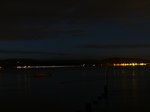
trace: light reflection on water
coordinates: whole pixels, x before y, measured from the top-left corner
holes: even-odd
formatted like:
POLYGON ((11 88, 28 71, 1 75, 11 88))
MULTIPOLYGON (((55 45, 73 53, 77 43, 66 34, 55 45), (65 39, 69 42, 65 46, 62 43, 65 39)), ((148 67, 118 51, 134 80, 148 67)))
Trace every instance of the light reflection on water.
MULTIPOLYGON (((0 105, 2 105, 0 111, 7 112, 13 110, 20 112, 20 110, 28 111, 30 109, 31 111, 56 112, 64 111, 67 112, 76 112, 76 110, 85 110, 85 103, 91 102, 103 93, 104 89, 104 85, 106 82, 106 73, 107 71, 108 79, 109 98, 108 100, 109 106, 109 110, 114 109, 114 112, 118 109, 118 111, 122 108, 134 110, 132 109, 138 106, 141 108, 146 108, 150 99, 149 93, 150 93, 149 87, 150 85, 149 81, 150 77, 150 71, 149 66, 132 66, 128 67, 106 67, 91 67, 87 67, 57 68, 35 69, 2 69, 0 72, 0 98, 1 100, 0 105), (53 75, 49 77, 37 78, 31 74, 37 72, 51 73, 53 75), (146 102, 144 103, 141 106, 141 102, 146 102), (60 83, 61 80, 65 83, 60 83)), ((94 107, 98 109, 106 108, 105 101, 103 105, 99 105, 99 107, 94 107)))
POLYGON ((135 111, 142 112, 148 110, 150 98, 150 91, 149 89, 150 85, 149 80, 150 82, 150 70, 149 68, 150 66, 135 66, 131 67, 118 67, 110 68, 109 72, 110 75, 113 69, 113 73, 109 78, 109 92, 114 94, 114 96, 113 95, 111 96, 110 94, 110 97, 115 97, 113 100, 110 100, 110 104, 112 101, 113 103, 117 101, 117 108, 116 106, 112 104, 111 108, 112 108, 116 107, 114 112, 117 111, 121 111, 121 109, 125 111, 135 111))
POLYGON ((84 109, 85 103, 87 102, 91 102, 93 99, 98 97, 102 92, 104 81, 104 74, 103 69, 99 68, 82 67, 76 68, 77 67, 71 68, 60 68, 56 67, 58 68, 38 69, 2 69, 0 72, 1 76, 0 77, 0 96, 2 108, 0 108, 0 111, 7 111, 15 110, 15 112, 19 111, 20 112, 20 109, 26 111, 29 109, 33 111, 55 112, 66 111, 70 112, 74 112, 79 109, 84 109), (32 76, 32 74, 36 72, 52 73, 52 76, 48 77, 37 78, 32 76), (64 81, 64 83, 60 83, 60 81, 64 81))

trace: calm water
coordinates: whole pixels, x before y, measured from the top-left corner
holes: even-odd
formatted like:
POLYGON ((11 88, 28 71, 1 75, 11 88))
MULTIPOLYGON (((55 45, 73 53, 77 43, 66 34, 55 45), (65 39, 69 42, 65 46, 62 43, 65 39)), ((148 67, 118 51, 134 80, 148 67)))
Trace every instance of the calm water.
POLYGON ((0 69, 0 104, 1 106, 0 111, 5 112, 25 112, 29 111, 44 112, 76 112, 76 110, 81 110, 85 112, 85 103, 91 103, 92 105, 92 112, 108 111, 112 112, 121 111, 141 111, 139 112, 147 111, 149 107, 150 97, 150 66, 136 66, 132 67, 108 67, 106 70, 106 67, 63 67, 57 68, 35 69, 0 69), (104 90, 104 86, 106 82, 106 76, 108 73, 108 88, 109 94, 108 99, 104 99, 98 101, 98 100, 98 96, 102 96, 104 90), (51 73, 53 75, 49 77, 37 78, 31 75, 36 72, 51 73), (97 99, 99 105, 93 105, 92 102, 97 99), (61 80, 65 83, 60 83, 61 80))

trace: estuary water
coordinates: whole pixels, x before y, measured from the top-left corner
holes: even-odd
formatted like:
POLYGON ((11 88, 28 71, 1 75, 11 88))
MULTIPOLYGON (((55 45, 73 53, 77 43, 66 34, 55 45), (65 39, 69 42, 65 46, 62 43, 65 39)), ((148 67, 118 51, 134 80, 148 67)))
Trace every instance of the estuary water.
POLYGON ((110 66, 106 67, 102 66, 103 67, 60 67, 25 69, 0 69, 0 106, 1 104, 0 111, 3 112, 25 112, 29 111, 44 112, 75 112, 80 111, 85 112, 86 103, 91 103, 91 112, 104 112, 108 111, 112 112, 133 111, 131 112, 137 111, 144 112, 149 110, 150 98, 150 66, 139 66, 117 67, 110 66), (36 72, 50 73, 53 74, 49 77, 34 77, 32 74, 36 72), (102 94, 104 91, 104 85, 108 83, 108 98, 104 98, 102 94), (97 105, 93 105, 93 101, 97 101, 98 103, 97 105), (98 99, 99 96, 102 99, 98 99))

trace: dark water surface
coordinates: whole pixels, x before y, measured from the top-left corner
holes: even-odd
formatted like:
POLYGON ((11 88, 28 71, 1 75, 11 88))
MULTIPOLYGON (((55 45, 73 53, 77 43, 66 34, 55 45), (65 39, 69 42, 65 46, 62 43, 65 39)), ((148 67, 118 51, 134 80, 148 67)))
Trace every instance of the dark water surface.
POLYGON ((76 112, 77 110, 81 110, 85 112, 85 103, 91 103, 92 105, 92 112, 108 111, 112 112, 131 111, 133 112, 136 111, 144 112, 149 110, 150 98, 150 66, 134 66, 129 67, 106 67, 89 67, 61 67, 41 69, 0 69, 0 106, 1 104, 0 112, 25 112, 29 111, 44 112, 76 112), (104 91, 104 86, 106 82, 106 75, 108 75, 108 94, 109 92, 108 99, 101 98, 103 100, 98 100, 98 96, 101 96, 104 91), (52 73, 52 76, 48 77, 38 78, 31 75, 36 72, 52 73), (98 104, 93 106, 92 101, 98 101, 98 104), (63 81, 63 83, 59 82, 63 81))

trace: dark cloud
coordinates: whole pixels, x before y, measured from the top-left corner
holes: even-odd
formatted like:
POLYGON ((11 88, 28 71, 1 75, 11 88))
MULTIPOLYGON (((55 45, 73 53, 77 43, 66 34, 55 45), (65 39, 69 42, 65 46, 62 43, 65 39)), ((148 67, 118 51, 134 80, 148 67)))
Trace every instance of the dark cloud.
POLYGON ((43 54, 56 55, 70 55, 66 53, 53 53, 47 52, 43 52, 37 51, 39 52, 33 51, 24 51, 12 50, 8 50, 0 49, 0 53, 4 53, 17 54, 42 54, 43 56, 43 54))
POLYGON ((90 33, 89 32, 93 29, 89 28, 75 28, 67 29, 63 28, 65 29, 61 28, 63 29, 55 29, 51 30, 52 33, 57 34, 65 34, 78 35, 89 35, 90 33))
POLYGON ((49 38, 54 38, 59 37, 63 34, 69 34, 73 35, 80 34, 86 35, 91 33, 88 32, 92 29, 86 28, 62 28, 58 27, 56 28, 52 28, 46 25, 34 25, 30 24, 32 25, 20 25, 12 27, 11 27, 4 29, 0 30, 2 31, 0 35, 2 37, 6 37, 4 38, 0 38, 0 39, 4 40, 11 39, 11 40, 16 39, 32 39, 49 38))
POLYGON ((119 26, 123 29, 128 29, 141 30, 149 31, 150 29, 150 25, 149 24, 147 25, 129 25, 119 26))
POLYGON ((136 22, 138 23, 142 23, 145 21, 150 22, 150 1, 148 0, 87 0, 48 0, 44 1, 30 0, 3 0, 5 1, 1 1, 0 8, 0 15, 1 13, 0 20, 0 38, 1 40, 10 39, 30 39, 49 38, 60 37, 62 33, 63 34, 77 34, 79 35, 88 34, 89 30, 86 29, 86 25, 89 24, 98 22, 102 21, 113 22, 119 24, 123 24, 125 23, 132 24, 136 22), (76 27, 71 27, 71 28, 68 26, 74 26, 72 25, 76 25, 76 27))
POLYGON ((99 49, 116 49, 129 48, 145 48, 150 47, 150 44, 130 44, 116 45, 99 45, 90 44, 86 45, 80 45, 76 47, 82 48, 86 48, 99 49))

